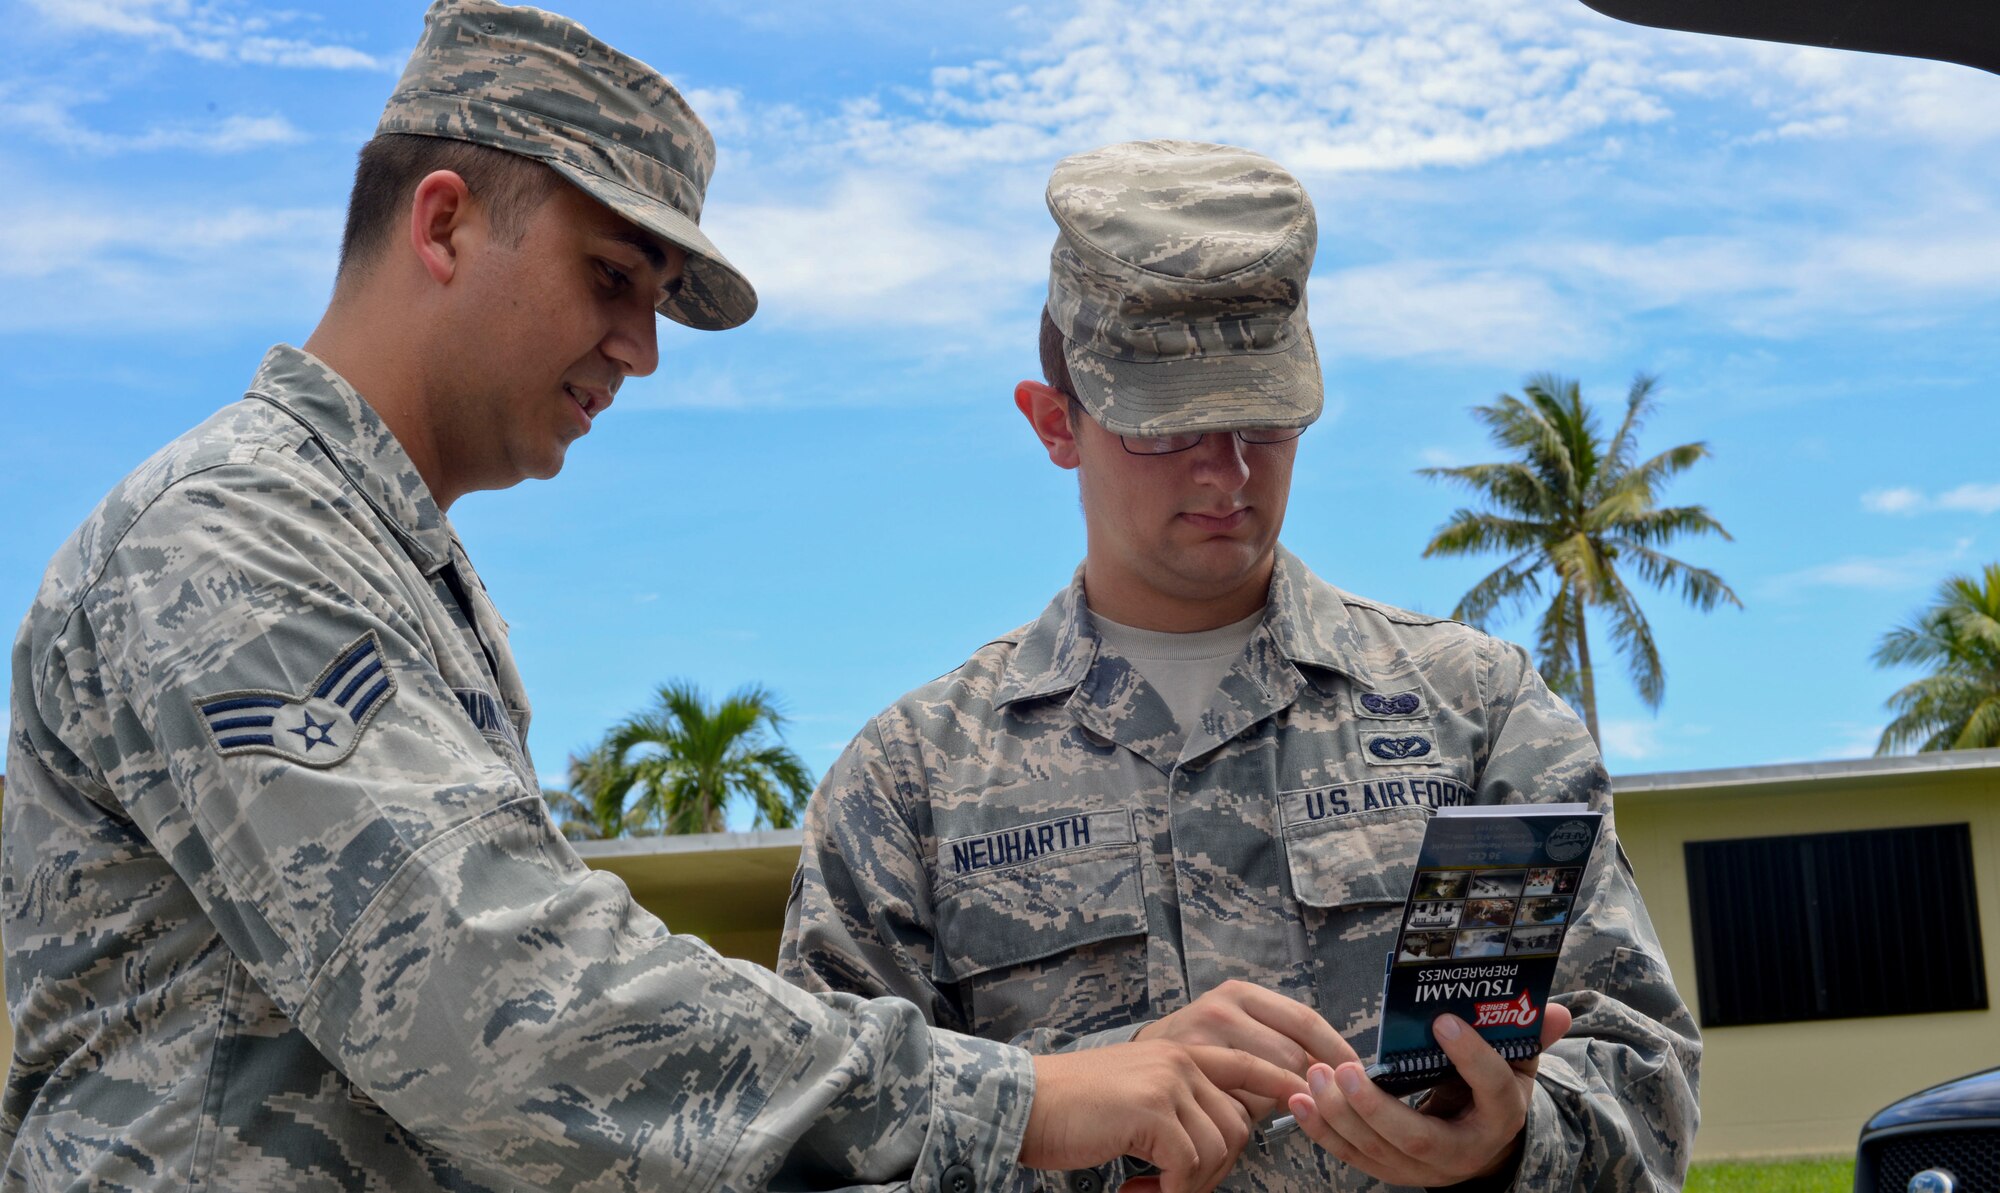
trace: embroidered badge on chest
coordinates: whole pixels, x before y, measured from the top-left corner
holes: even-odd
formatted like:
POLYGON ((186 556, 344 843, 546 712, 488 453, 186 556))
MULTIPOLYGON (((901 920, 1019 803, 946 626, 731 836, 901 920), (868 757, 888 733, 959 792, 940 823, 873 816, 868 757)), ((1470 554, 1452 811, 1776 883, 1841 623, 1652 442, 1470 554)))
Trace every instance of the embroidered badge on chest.
POLYGON ((1401 719, 1415 717, 1423 711, 1423 698, 1416 689, 1398 692, 1386 693, 1367 691, 1355 693, 1355 707, 1358 714, 1364 717, 1379 719, 1401 719))
POLYGON ((364 728, 395 693, 395 684, 375 634, 371 632, 345 647, 302 694, 258 689, 232 691, 195 699, 194 703, 219 754, 267 753, 317 768, 334 765, 351 755, 364 728))
POLYGON ((1394 763, 1433 763, 1437 761, 1434 743, 1428 736, 1416 734, 1370 734, 1363 739, 1368 762, 1379 765, 1394 763))

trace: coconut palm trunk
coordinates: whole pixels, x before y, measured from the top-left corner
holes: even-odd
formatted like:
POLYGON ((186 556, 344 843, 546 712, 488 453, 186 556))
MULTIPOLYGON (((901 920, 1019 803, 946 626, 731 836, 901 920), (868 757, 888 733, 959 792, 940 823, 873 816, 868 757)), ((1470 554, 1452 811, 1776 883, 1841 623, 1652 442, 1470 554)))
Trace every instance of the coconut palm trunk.
POLYGON ((1586 622, 1586 604, 1579 586, 1574 595, 1574 617, 1577 659, 1577 675, 1583 715, 1590 738, 1602 745, 1596 704, 1594 678, 1586 622))

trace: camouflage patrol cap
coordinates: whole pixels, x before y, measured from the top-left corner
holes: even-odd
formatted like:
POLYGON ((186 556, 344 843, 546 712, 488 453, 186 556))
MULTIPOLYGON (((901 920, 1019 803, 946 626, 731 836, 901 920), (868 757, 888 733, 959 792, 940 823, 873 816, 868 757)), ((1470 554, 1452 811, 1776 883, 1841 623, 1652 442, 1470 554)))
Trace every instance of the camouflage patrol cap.
POLYGON ((630 222, 688 251, 685 277, 677 293, 659 305, 660 314, 699 329, 735 327, 752 317, 758 300, 748 280, 725 259, 698 227, 704 192, 716 158, 712 136, 678 91, 653 68, 603 43, 570 19, 529 7, 506 6, 486 0, 437 0, 426 14, 424 33, 383 113, 376 134, 403 133, 459 139, 535 158, 630 222))
POLYGON ((1056 165, 1046 199, 1060 231, 1052 254, 1048 312, 1062 336, 1075 395, 1098 422, 1119 434, 1160 434, 1260 426, 1297 428, 1315 421, 1323 406, 1322 378, 1306 315, 1306 283, 1317 245, 1315 212, 1301 184, 1274 161, 1243 149, 1207 143, 1158 140, 1119 144, 1066 158, 1056 165))

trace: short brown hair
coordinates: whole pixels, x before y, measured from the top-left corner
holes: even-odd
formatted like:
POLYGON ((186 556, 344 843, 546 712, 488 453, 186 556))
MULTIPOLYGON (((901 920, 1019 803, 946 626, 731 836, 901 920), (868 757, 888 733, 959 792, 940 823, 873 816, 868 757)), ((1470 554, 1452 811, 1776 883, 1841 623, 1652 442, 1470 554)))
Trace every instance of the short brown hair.
POLYGON ((529 218, 556 190, 563 179, 544 164, 518 154, 451 138, 389 132, 372 138, 360 151, 339 257, 340 275, 371 260, 387 244, 419 181, 439 169, 456 173, 486 208, 497 236, 517 244, 529 218))
POLYGON ((1064 351, 1064 338, 1045 306, 1041 316, 1039 343, 1040 362, 1045 381, 1049 386, 1074 399, 1075 389, 1064 351))

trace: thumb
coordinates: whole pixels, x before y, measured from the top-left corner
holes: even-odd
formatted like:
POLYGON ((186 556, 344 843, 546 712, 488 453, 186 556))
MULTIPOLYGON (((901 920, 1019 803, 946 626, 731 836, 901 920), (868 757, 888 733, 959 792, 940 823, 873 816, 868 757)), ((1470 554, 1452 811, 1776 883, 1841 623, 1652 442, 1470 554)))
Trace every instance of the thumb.
POLYGON ((1547 1050, 1566 1035, 1573 1023, 1573 1016, 1566 1006, 1552 1001, 1544 1004, 1544 1018, 1541 1039, 1541 1049, 1547 1050))

